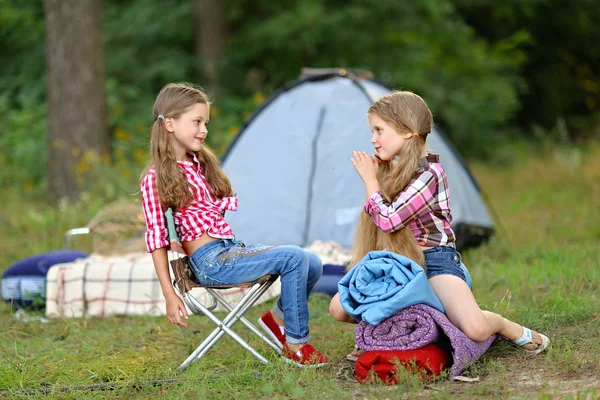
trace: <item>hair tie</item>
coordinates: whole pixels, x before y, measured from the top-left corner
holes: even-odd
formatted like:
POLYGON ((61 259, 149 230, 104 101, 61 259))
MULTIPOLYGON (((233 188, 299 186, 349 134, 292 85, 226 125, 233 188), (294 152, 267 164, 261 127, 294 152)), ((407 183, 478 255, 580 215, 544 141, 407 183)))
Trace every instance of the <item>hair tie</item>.
POLYGON ((417 137, 421 136, 417 133, 412 133, 412 136, 415 137, 416 136, 417 137))
POLYGON ((159 119, 163 119, 163 121, 165 117, 163 116, 165 115, 160 114, 157 116, 157 121, 159 119))

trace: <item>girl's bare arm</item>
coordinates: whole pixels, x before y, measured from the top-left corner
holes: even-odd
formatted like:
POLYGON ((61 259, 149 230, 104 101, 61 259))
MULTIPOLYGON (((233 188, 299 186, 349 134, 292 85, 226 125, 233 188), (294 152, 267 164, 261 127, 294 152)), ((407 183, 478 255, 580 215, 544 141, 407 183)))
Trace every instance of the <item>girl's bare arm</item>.
POLYGON ((162 291, 166 301, 167 316, 170 322, 173 324, 186 327, 187 323, 181 319, 181 313, 187 320, 188 314, 181 298, 176 293, 171 283, 167 251, 166 247, 156 249, 152 253, 152 258, 162 291))

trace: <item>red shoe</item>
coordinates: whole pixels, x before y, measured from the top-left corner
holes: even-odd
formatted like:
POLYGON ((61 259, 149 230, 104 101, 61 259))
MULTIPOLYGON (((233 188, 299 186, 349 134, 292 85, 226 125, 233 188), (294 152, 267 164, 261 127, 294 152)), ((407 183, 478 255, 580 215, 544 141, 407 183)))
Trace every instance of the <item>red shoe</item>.
POLYGON ((282 356, 286 362, 293 364, 299 367, 320 367, 326 365, 328 362, 328 357, 317 351, 312 345, 308 344, 304 344, 296 353, 292 352, 287 345, 283 347, 282 356))
POLYGON ((262 317, 258 319, 258 323, 280 347, 283 348, 286 342, 285 335, 282 331, 280 326, 276 323, 270 311, 269 311, 262 316, 262 317))

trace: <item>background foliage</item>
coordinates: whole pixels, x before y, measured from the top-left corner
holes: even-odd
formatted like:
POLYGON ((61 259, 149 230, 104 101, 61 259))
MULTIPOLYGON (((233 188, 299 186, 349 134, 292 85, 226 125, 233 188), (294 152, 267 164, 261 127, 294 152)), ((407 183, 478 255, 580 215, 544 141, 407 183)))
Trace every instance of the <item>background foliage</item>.
POLYGON ((530 38, 523 48, 527 56, 521 68, 521 73, 527 84, 522 91, 520 108, 517 115, 520 126, 537 125, 549 128, 565 121, 572 139, 577 139, 597 132, 600 120, 600 48, 597 44, 600 40, 600 34, 596 22, 600 17, 599 3, 594 0, 567 1, 563 0, 541 0, 492 2, 484 0, 459 0, 454 2, 466 22, 473 27, 479 36, 492 43, 500 42, 517 30, 526 31, 530 38))
MULTIPOLYGON (((298 76, 301 67, 342 67, 367 69, 394 88, 413 90, 425 97, 434 112, 437 124, 448 133, 463 154, 470 156, 490 156, 499 141, 516 137, 533 125, 540 136, 552 138, 555 125, 571 139, 594 133, 599 121, 598 104, 600 100, 598 31, 592 27, 600 12, 592 0, 554 1, 430 0, 399 2, 392 0, 286 0, 275 2, 264 0, 229 0, 225 5, 229 33, 225 54, 219 65, 220 76, 216 86, 207 88, 214 93, 213 123, 209 143, 219 151, 223 150, 250 112, 277 88, 298 76)), ((172 81, 205 82, 201 66, 202 57, 194 52, 192 0, 169 0, 167 14, 163 3, 150 0, 104 0, 104 36, 106 51, 108 120, 112 138, 112 165, 99 167, 106 178, 102 195, 109 198, 130 190, 147 158, 147 133, 154 96, 165 83, 172 81)), ((0 0, 0 120, 0 187, 41 194, 46 188, 46 76, 44 46, 44 13, 41 3, 24 0, 0 0)))

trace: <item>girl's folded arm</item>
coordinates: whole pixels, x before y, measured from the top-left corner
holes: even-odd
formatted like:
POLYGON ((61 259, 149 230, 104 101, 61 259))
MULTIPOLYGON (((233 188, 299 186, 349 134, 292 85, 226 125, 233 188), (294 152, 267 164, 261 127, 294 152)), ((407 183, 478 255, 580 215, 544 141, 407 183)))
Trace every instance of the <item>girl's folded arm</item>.
POLYGON ((412 180, 406 188, 398 194, 396 198, 391 202, 384 198, 381 192, 377 192, 372 195, 364 205, 365 212, 370 215, 373 221, 383 232, 388 233, 397 231, 401 229, 417 218, 423 211, 431 206, 435 201, 435 197, 437 189, 437 180, 434 174, 429 171, 425 171, 421 174, 412 180))

